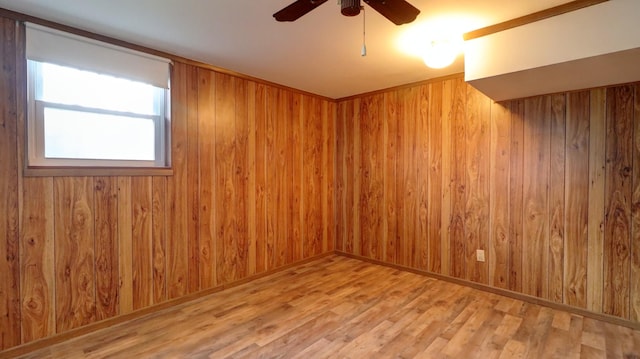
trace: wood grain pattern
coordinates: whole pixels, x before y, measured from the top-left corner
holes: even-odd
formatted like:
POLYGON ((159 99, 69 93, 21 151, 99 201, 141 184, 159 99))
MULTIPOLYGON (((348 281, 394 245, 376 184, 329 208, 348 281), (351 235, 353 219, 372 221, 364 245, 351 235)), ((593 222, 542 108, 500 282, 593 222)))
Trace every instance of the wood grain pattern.
POLYGON ((214 73, 203 69, 198 69, 198 111, 199 153, 201 165, 199 169, 200 185, 200 196, 199 213, 200 225, 199 230, 200 258, 199 275, 201 288, 211 288, 217 284, 216 221, 215 181, 216 177, 215 154, 215 146, 216 90, 214 73))
POLYGON ((510 226, 509 219, 510 168, 511 138, 511 116, 510 109, 503 104, 493 103, 491 107, 491 111, 490 162, 490 211, 489 215, 490 231, 488 249, 490 253, 488 283, 497 288, 509 288, 509 247, 510 235, 509 230, 510 226))
POLYGON ((186 290, 190 293, 200 290, 199 269, 200 261, 199 254, 200 250, 199 237, 199 226, 200 224, 199 213, 200 176, 198 176, 200 164, 199 152, 199 137, 198 124, 199 120, 198 105, 198 90, 199 84, 198 69, 191 66, 187 68, 185 76, 186 86, 187 117, 186 118, 186 149, 187 197, 186 225, 187 234, 186 238, 188 255, 187 262, 187 279, 186 290))
POLYGON ((15 22, 11 21, 1 28, 13 41, 3 41, 1 85, 7 94, 0 102, 2 112, 0 132, 1 147, 0 204, 5 214, 0 224, 3 231, 0 243, 2 274, 0 289, 1 349, 51 336, 101 320, 125 315, 203 290, 212 290, 293 262, 333 250, 335 237, 334 173, 336 104, 324 99, 178 62, 172 65, 171 157, 173 175, 114 176, 106 170, 98 177, 23 178, 19 170, 24 134, 16 142, 18 112, 15 106, 18 95, 25 96, 16 90, 17 69, 15 62, 18 51, 14 40, 15 22), (292 179, 294 158, 300 158, 298 173, 308 172, 316 183, 312 192, 303 192, 305 184, 300 176, 300 192, 305 198, 296 199, 292 179), (308 127, 314 148, 312 161, 303 161, 303 137, 294 138, 293 122, 300 122, 300 136, 308 127), (307 223, 300 221, 298 230, 293 225, 293 218, 306 212, 313 205, 313 228, 318 235, 311 243, 302 234, 308 231, 307 223), (267 218, 276 221, 277 230, 270 239, 267 229, 267 218), (308 114, 301 110, 303 95, 311 104, 308 114), (267 202, 269 193, 277 194, 277 200, 267 202))
POLYGON ((565 155, 566 147, 565 143, 566 127, 565 110, 567 106, 564 94, 551 95, 550 124, 549 181, 548 205, 549 221, 549 260, 548 265, 549 299, 562 304, 564 292, 564 254, 565 232, 565 155))
POLYGON ((452 80, 443 81, 442 112, 442 192, 442 202, 441 219, 442 223, 441 240, 441 269, 440 274, 451 275, 451 258, 450 254, 451 250, 451 234, 452 206, 451 202, 453 186, 451 164, 452 164, 451 141, 452 127, 451 112, 453 98, 451 88, 453 84, 452 80))
POLYGON ((633 91, 631 86, 614 87, 607 90, 606 129, 606 159, 605 206, 604 267, 604 280, 603 309, 605 313, 627 318, 629 314, 629 280, 630 258, 631 221, 632 155, 633 111, 633 91))
POLYGON ((234 96, 236 101, 235 106, 235 156, 234 169, 235 169, 233 181, 237 189, 236 192, 236 251, 234 254, 234 265, 236 273, 233 280, 245 278, 248 274, 248 259, 249 243, 248 238, 249 234, 248 227, 248 208, 249 204, 247 200, 248 192, 248 133, 249 129, 248 120, 248 84, 247 80, 241 79, 236 79, 234 96))
MULTIPOLYGON (((336 140, 346 138, 346 131, 345 127, 347 106, 345 102, 341 102, 336 105, 335 142, 335 204, 336 208, 335 219, 335 240, 336 250, 344 252, 348 228, 347 230, 346 219, 347 215, 346 208, 346 194, 347 180, 346 176, 347 168, 345 142, 336 140)), ((385 187, 386 185, 386 176, 385 178, 385 187)))
POLYGON ((216 181, 215 185, 216 211, 216 248, 217 280, 219 284, 229 283, 234 280, 236 276, 235 257, 237 253, 237 190, 234 182, 236 149, 235 144, 236 139, 235 134, 235 80, 230 76, 222 74, 215 74, 216 94, 215 149, 215 161, 216 181))
MULTIPOLYGON (((442 226, 446 220, 442 214, 445 200, 443 195, 444 187, 448 187, 448 182, 443 181, 445 165, 443 151, 444 134, 443 127, 443 83, 433 83, 428 86, 429 91, 428 100, 429 105, 428 114, 422 118, 423 128, 422 133, 429 142, 421 144, 427 148, 429 168, 426 173, 427 191, 420 201, 426 201, 427 212, 426 227, 427 250, 428 256, 427 262, 429 271, 436 273, 443 273, 442 269, 443 245, 442 237, 445 232, 442 226)), ((422 91, 427 91, 424 86, 422 91)), ((423 209, 421 204, 421 212, 423 209)))
POLYGON ((303 221, 305 229, 304 234, 304 244, 303 251, 304 257, 310 257, 322 251, 323 232, 322 219, 322 172, 322 138, 321 105, 317 99, 306 96, 303 98, 304 120, 304 124, 302 128, 303 144, 303 193, 304 208, 303 221))
MULTIPOLYGON (((418 248, 421 248, 416 255, 416 267, 425 270, 429 268, 430 251, 433 249, 432 237, 438 238, 438 242, 434 243, 439 245, 439 220, 434 224, 430 224, 429 217, 430 212, 432 218, 436 217, 435 212, 439 214, 440 210, 439 206, 429 207, 431 206, 429 181, 431 177, 436 177, 439 172, 440 160, 437 154, 431 158, 429 148, 430 145, 429 116, 431 110, 430 93, 431 90, 429 85, 423 85, 418 88, 416 104, 418 113, 416 129, 416 173, 417 189, 416 193, 417 199, 416 208, 417 206, 416 229, 416 235, 419 240, 418 248), (430 233, 430 229, 433 225, 434 233, 430 233)), ((436 135, 434 147, 439 146, 441 141, 436 135)), ((435 251, 439 251, 439 246, 437 246, 435 251)), ((439 180, 435 187, 438 188, 439 180)))
POLYGON ((383 218, 384 238, 383 259, 389 263, 398 263, 396 249, 399 240, 398 217, 398 204, 396 188, 396 171, 398 151, 398 140, 399 136, 398 129, 399 116, 398 91, 384 93, 385 98, 386 110, 385 116, 383 140, 384 156, 384 163, 385 167, 383 179, 384 183, 384 212, 385 216, 383 218))
POLYGON ((603 265, 604 261, 605 186, 606 130, 606 89, 595 89, 590 91, 589 145, 589 169, 588 222, 588 240, 587 245, 588 249, 587 280, 587 309, 602 313, 604 281, 603 265))
POLYGON ((14 21, 0 17, 0 69, 0 91, 3 95, 0 105, 0 175, 0 213, 4 214, 0 220, 0 350, 21 344, 21 327, 20 320, 21 314, 19 244, 19 200, 18 191, 19 171, 17 155, 18 145, 16 140, 18 131, 16 117, 17 112, 16 105, 17 70, 16 55, 18 45, 16 41, 16 26, 14 21))
POLYGON ((307 117, 307 106, 309 102, 306 96, 298 95, 294 95, 292 107, 291 133, 292 145, 294 149, 292 152, 292 161, 291 165, 292 171, 290 199, 289 221, 291 228, 290 232, 293 245, 292 252, 292 257, 293 261, 299 261, 304 255, 306 240, 306 234, 303 230, 305 227, 305 211, 306 211, 304 190, 306 186, 304 174, 305 163, 304 150, 305 141, 304 130, 306 123, 302 121, 307 117))
POLYGON ((633 87, 634 106, 633 151, 632 155, 633 161, 633 180, 632 207, 632 227, 631 250, 630 297, 630 319, 637 322, 640 322, 640 90, 637 85, 633 87))
POLYGON ((586 289, 588 250, 588 202, 583 199, 589 198, 589 121, 590 97, 589 92, 567 94, 566 151, 565 180, 565 212, 564 265, 564 303, 580 307, 587 307, 586 289))
POLYGON ((167 238, 167 298, 171 299, 180 297, 188 293, 188 232, 187 228, 188 220, 187 216, 188 210, 187 195, 185 191, 187 187, 187 160, 186 156, 188 151, 187 132, 188 101, 187 96, 187 76, 188 66, 180 63, 175 63, 173 67, 173 75, 176 81, 172 81, 172 122, 171 139, 173 176, 169 177, 167 183, 168 200, 172 203, 168 206, 167 221, 167 227, 169 231, 167 238))
POLYGON ((167 253, 166 248, 167 228, 163 225, 166 223, 167 203, 166 193, 167 189, 167 179, 164 177, 153 177, 152 182, 152 260, 153 282, 153 303, 160 303, 167 300, 167 281, 166 258, 167 253))
POLYGON ((342 257, 333 256, 292 268, 256 281, 148 316, 127 324, 107 328, 74 340, 65 342, 20 356, 20 359, 58 357, 70 358, 101 357, 165 357, 260 358, 264 357, 317 358, 347 357, 352 358, 432 358, 471 357, 511 358, 515 357, 550 358, 574 357, 578 358, 635 357, 640 353, 640 331, 553 309, 410 273, 342 257), (162 323, 173 323, 168 327, 161 327, 162 323))
POLYGON ((550 146, 550 122, 551 100, 549 96, 525 99, 524 156, 524 163, 526 163, 523 173, 523 251, 527 257, 523 264, 522 280, 524 293, 543 298, 549 298, 548 264, 549 260, 549 218, 548 213, 549 205, 548 201, 550 146))
POLYGON ((465 228, 467 187, 466 178, 466 120, 466 87, 461 80, 453 80, 451 91, 451 104, 449 121, 451 121, 451 179, 451 211, 450 234, 450 275, 459 278, 464 278, 466 271, 466 245, 465 241, 466 237, 465 228))
POLYGON ((96 320, 102 320, 118 315, 118 285, 119 279, 118 224, 118 183, 116 177, 96 177, 93 184, 95 193, 94 215, 95 227, 95 254, 96 286, 96 320))
POLYGON ((79 177, 75 178, 54 178, 54 207, 56 222, 55 234, 56 248, 55 252, 56 306, 56 327, 58 332, 63 332, 93 322, 95 318, 96 301, 95 290, 93 222, 94 194, 92 183, 89 177, 79 177))
POLYGON ((131 191, 131 177, 117 177, 118 195, 118 246, 118 264, 119 266, 118 307, 119 314, 125 314, 133 311, 133 262, 132 241, 133 233, 131 191))
POLYGON ((152 178, 148 177, 134 177, 131 179, 132 227, 133 232, 132 237, 131 248, 133 255, 132 265, 133 265, 132 275, 133 287, 133 308, 135 310, 149 306, 153 303, 153 275, 152 270, 153 266, 152 251, 152 178))
POLYGON ((417 169, 418 164, 417 159, 417 129, 420 111, 418 107, 419 93, 419 87, 413 87, 399 91, 402 99, 402 115, 401 120, 404 125, 402 127, 401 140, 402 148, 399 154, 402 158, 402 166, 399 175, 401 179, 403 192, 399 194, 399 199, 401 204, 401 233, 400 238, 402 253, 399 253, 400 263, 414 268, 418 266, 418 260, 424 247, 424 239, 417 237, 418 192, 417 169))
POLYGON ((322 202, 322 214, 323 232, 322 249, 318 254, 335 250, 335 230, 334 226, 335 222, 335 184, 336 180, 335 175, 335 129, 336 105, 323 99, 322 101, 321 119, 322 125, 322 162, 320 170, 322 174, 322 192, 320 195, 322 202))
POLYGON ((523 223, 524 219, 523 202, 523 176, 522 176, 524 164, 524 100, 516 100, 511 103, 511 128, 510 176, 509 193, 509 213, 510 221, 509 232, 510 236, 509 245, 509 289, 522 293, 523 286, 522 277, 524 253, 523 252, 523 223))
POLYGON ((467 87, 466 96, 466 109, 465 118, 466 128, 465 135, 466 139, 465 150, 466 179, 465 216, 464 222, 465 232, 465 278, 475 282, 488 283, 488 263, 477 261, 476 256, 476 250, 485 250, 485 261, 491 261, 490 255, 491 251, 487 251, 489 242, 489 223, 485 220, 489 215, 490 206, 489 201, 489 171, 490 129, 491 103, 488 98, 472 87, 467 87))
POLYGON ((24 180, 23 187, 24 194, 31 193, 38 193, 44 201, 40 202, 29 202, 24 204, 22 210, 21 236, 20 240, 21 264, 21 281, 20 285, 22 302, 21 315, 22 341, 26 343, 55 334, 55 307, 54 248, 54 233, 53 178, 29 178, 24 180))

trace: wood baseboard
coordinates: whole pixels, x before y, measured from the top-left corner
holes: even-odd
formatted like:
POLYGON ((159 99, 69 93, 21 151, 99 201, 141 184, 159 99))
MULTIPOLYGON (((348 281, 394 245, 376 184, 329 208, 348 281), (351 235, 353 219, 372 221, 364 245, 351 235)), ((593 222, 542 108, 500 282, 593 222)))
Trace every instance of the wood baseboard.
POLYGON ((52 336, 27 343, 0 352, 0 359, 16 357, 37 350, 99 330, 141 317, 147 315, 158 312, 171 307, 187 303, 215 293, 247 283, 300 265, 315 261, 336 254, 333 252, 327 252, 316 256, 312 257, 271 270, 244 278, 240 280, 193 293, 148 307, 129 313, 110 318, 52 336))
POLYGON ((414 273, 457 284, 523 301, 526 302, 564 311, 605 322, 630 328, 636 330, 640 330, 640 323, 618 317, 600 313, 593 312, 585 309, 564 304, 554 302, 529 295, 466 280, 443 275, 400 265, 393 264, 340 251, 336 251, 336 255, 338 255, 371 263, 414 273))

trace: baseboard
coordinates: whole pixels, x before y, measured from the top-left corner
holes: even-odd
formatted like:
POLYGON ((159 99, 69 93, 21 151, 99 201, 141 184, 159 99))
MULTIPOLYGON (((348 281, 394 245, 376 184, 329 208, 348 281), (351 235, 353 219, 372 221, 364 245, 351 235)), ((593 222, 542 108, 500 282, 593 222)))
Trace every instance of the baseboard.
POLYGON ((492 293, 534 304, 545 306, 605 322, 630 328, 636 330, 640 330, 640 323, 614 316, 590 311, 585 309, 564 304, 554 302, 529 295, 466 280, 427 271, 381 261, 336 250, 336 255, 342 256, 363 261, 396 269, 414 273, 449 282, 492 293))
POLYGON ((190 294, 125 314, 110 318, 65 332, 10 348, 4 351, 0 351, 0 359, 5 358, 11 358, 22 355, 74 338, 108 327, 112 326, 163 310, 179 305, 187 303, 218 292, 231 288, 298 266, 330 256, 335 255, 335 252, 327 252, 322 254, 299 261, 280 267, 250 276, 234 282, 225 284, 190 294))

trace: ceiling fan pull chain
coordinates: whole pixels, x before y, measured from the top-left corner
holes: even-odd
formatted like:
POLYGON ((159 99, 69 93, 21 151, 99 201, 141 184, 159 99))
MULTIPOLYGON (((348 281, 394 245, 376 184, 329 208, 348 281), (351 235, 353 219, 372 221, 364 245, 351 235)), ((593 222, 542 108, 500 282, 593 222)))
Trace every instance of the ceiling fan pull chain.
POLYGON ((362 7, 363 19, 363 41, 361 51, 361 56, 364 57, 365 57, 367 53, 366 48, 366 12, 364 8, 365 7, 362 7))

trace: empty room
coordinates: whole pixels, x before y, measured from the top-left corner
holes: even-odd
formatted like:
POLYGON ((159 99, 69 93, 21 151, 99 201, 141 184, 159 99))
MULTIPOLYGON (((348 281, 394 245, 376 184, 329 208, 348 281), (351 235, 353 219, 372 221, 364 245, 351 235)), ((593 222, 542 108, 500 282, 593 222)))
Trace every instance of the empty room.
POLYGON ((0 0, 0 358, 640 358, 640 0, 128 0, 0 0))

